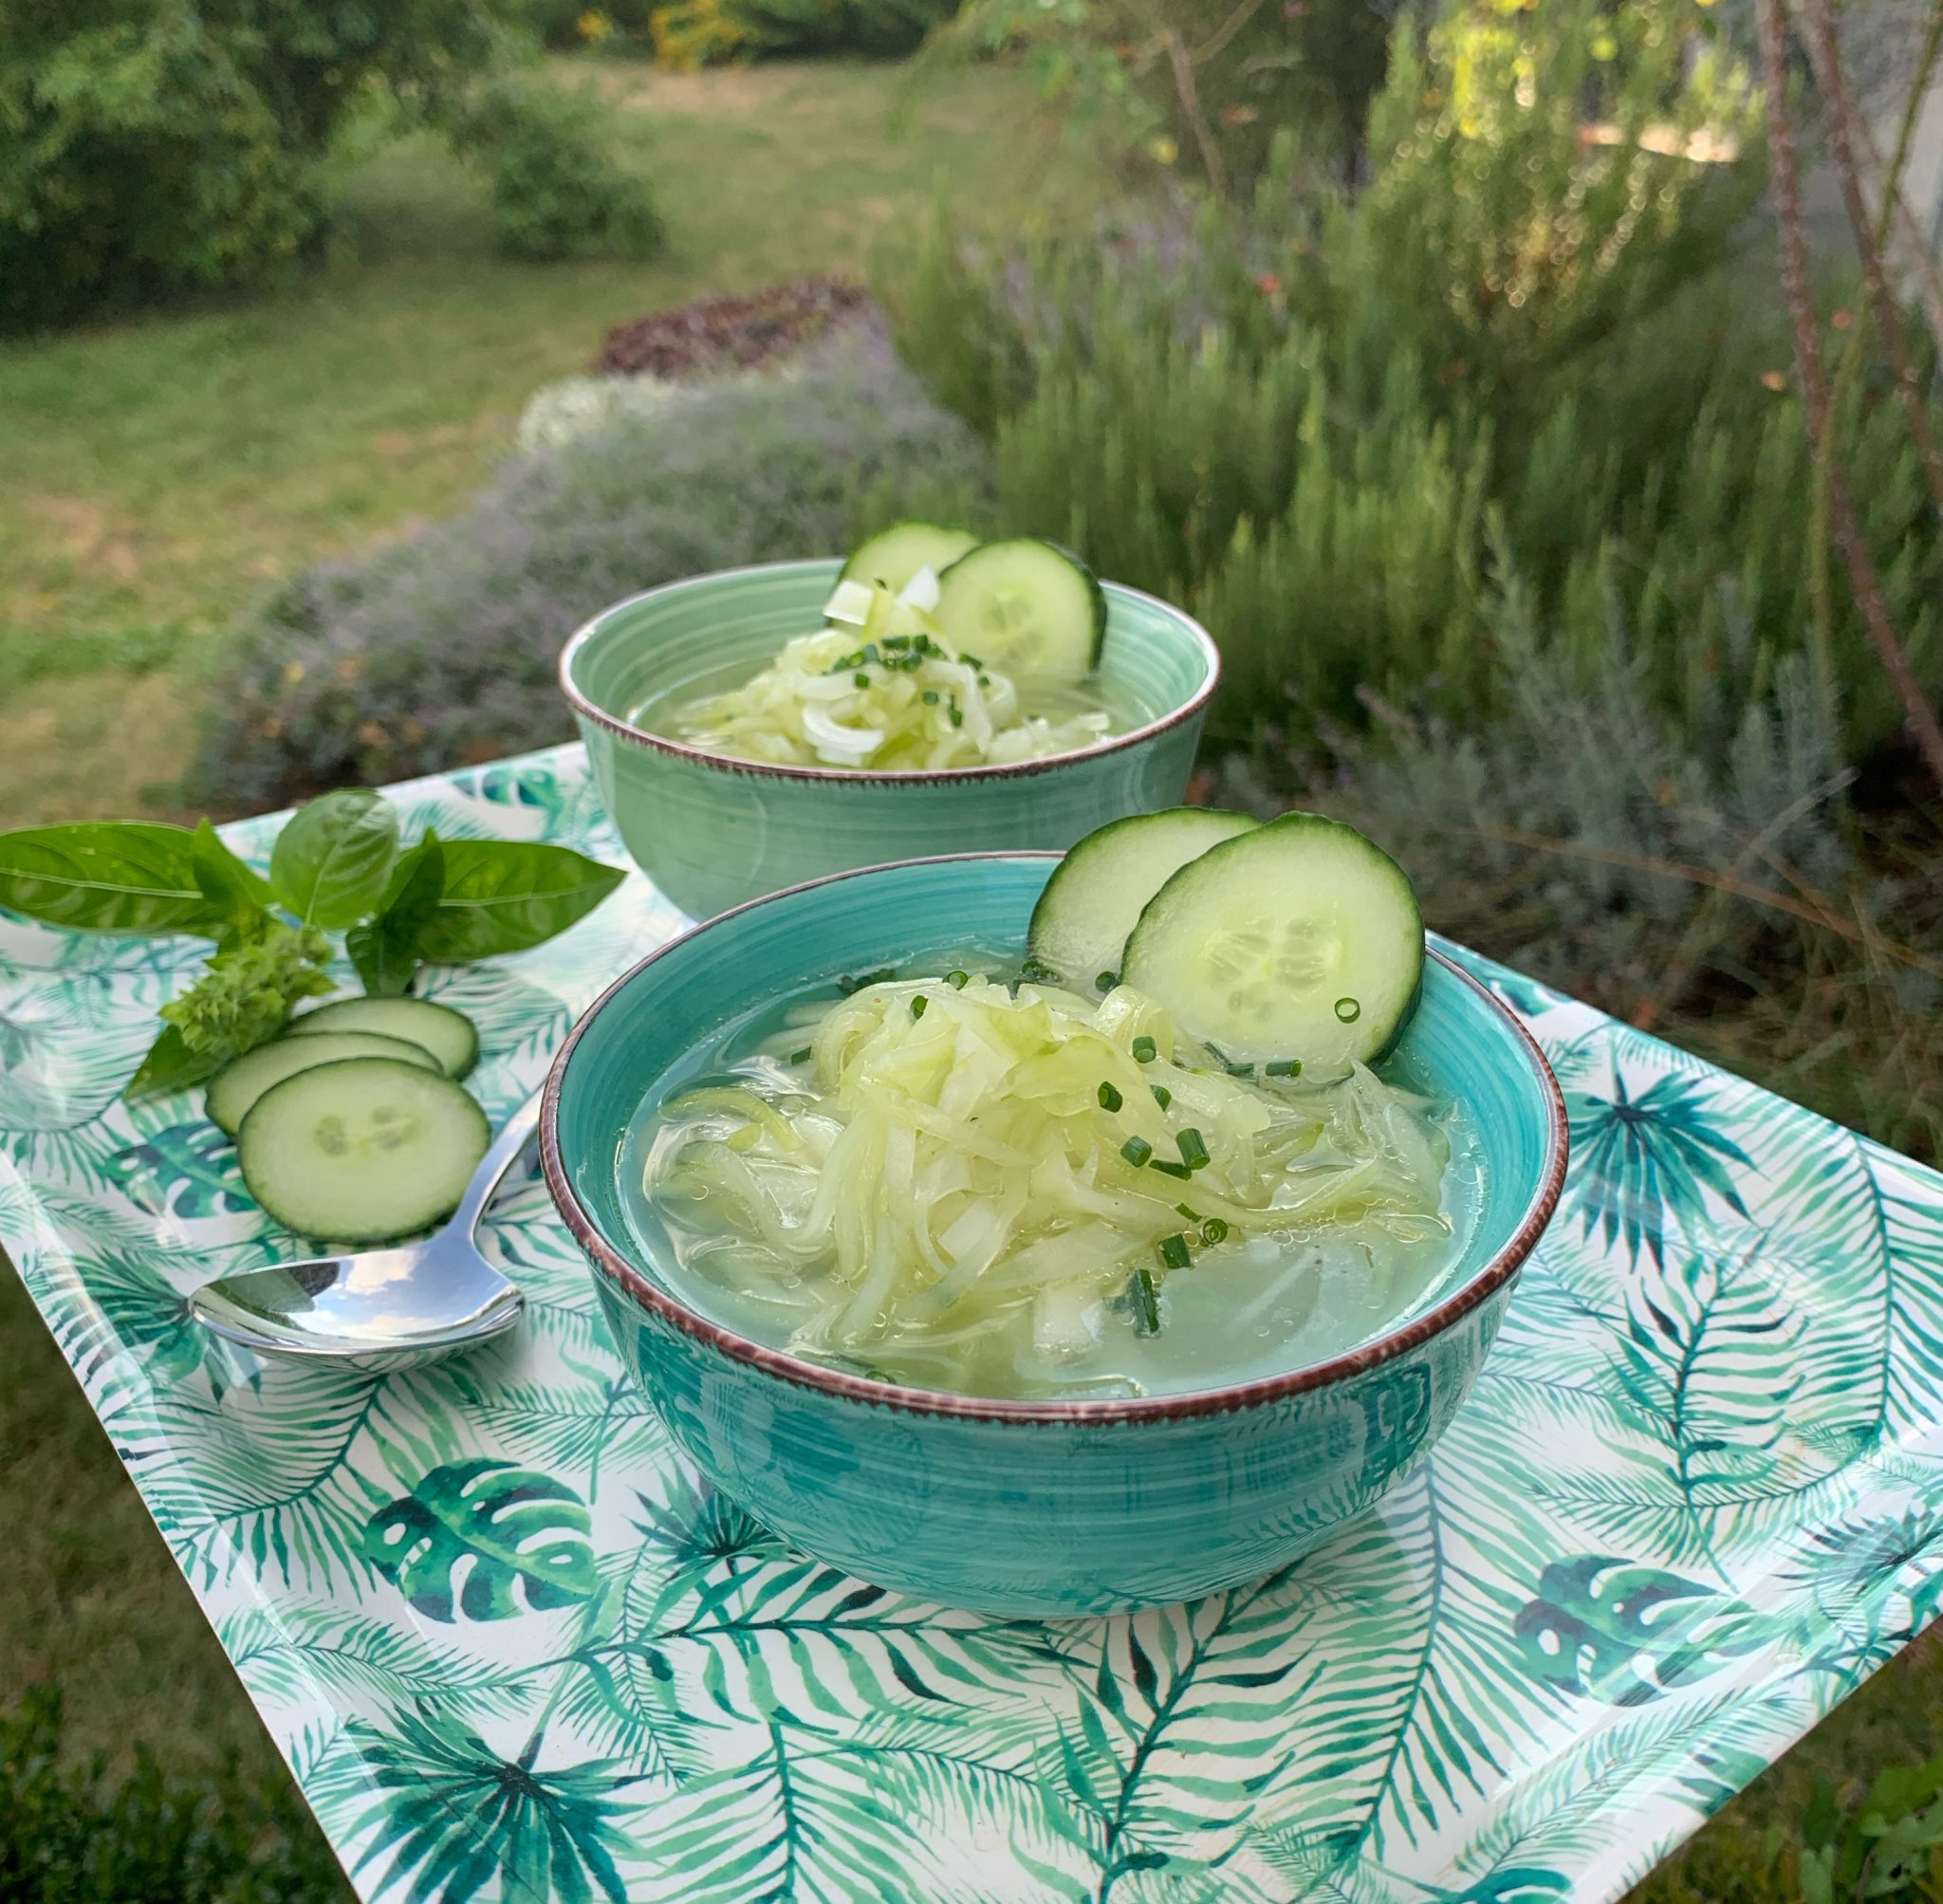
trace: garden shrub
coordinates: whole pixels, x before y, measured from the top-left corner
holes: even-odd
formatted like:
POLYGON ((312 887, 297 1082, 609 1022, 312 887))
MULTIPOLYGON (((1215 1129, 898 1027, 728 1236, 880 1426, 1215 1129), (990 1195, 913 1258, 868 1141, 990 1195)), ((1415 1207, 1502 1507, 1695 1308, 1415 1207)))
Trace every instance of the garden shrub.
POLYGON ((645 182, 625 171, 613 157, 606 115, 593 100, 514 73, 491 80, 453 114, 453 137, 460 153, 482 163, 489 174, 493 228, 499 250, 509 256, 537 262, 591 254, 643 256, 661 249, 666 233, 645 182))
POLYGON ((283 1778, 252 1785, 231 1765, 208 1781, 166 1779, 144 1747, 137 1747, 136 1769, 119 1784, 109 1782, 100 1762, 69 1766, 61 1758, 61 1699, 55 1688, 28 1688, 12 1712, 0 1713, 0 1896, 12 1904, 349 1904, 351 1894, 335 1858, 295 1791, 283 1778))
POLYGON ((1202 0, 971 0, 936 45, 943 57, 1003 52, 1021 54, 1049 98, 1121 159, 1139 156, 1224 191, 1245 191, 1264 172, 1277 132, 1300 127, 1306 150, 1347 177, 1359 169, 1366 110, 1384 77, 1388 40, 1398 18, 1423 11, 1422 0, 1312 0, 1218 7, 1202 0))
POLYGON ((457 517, 367 557, 321 564, 295 578, 240 634, 216 690, 196 773, 198 796, 232 811, 272 805, 337 784, 372 784, 566 739, 573 730, 553 673, 564 638, 592 613, 635 591, 694 573, 753 562, 840 552, 855 535, 909 512, 975 507, 988 454, 964 425, 936 408, 879 342, 831 343, 792 380, 721 386, 541 453, 510 458, 474 504, 457 517))
POLYGON ((323 231, 322 168, 336 133, 378 90, 403 119, 461 130, 492 163, 495 215, 504 242, 520 255, 551 256, 602 243, 636 250, 654 230, 641 191, 602 156, 587 113, 513 81, 495 82, 526 46, 520 0, 386 0, 383 6, 311 7, 288 0, 11 0, 0 9, 0 332, 103 316, 167 297, 254 283, 289 265, 323 231))
POLYGON ((657 63, 673 70, 689 70, 746 59, 851 54, 881 58, 898 58, 916 49, 933 27, 952 17, 961 0, 671 0, 652 11, 649 24, 657 63))

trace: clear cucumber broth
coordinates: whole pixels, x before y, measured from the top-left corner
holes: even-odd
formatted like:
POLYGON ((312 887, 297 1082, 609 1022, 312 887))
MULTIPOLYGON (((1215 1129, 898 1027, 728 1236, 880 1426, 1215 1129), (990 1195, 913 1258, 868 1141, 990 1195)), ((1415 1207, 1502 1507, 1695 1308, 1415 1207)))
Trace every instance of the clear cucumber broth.
MULTIPOLYGON (((1076 682, 1025 676, 1018 679, 1016 711, 1009 720, 1060 730, 1085 717, 1097 717, 1090 731, 1072 734, 1059 751, 1074 750, 1135 731, 1159 718, 1166 709, 1153 706, 1103 667, 1076 682)), ((694 729, 698 712, 721 696, 744 688, 768 664, 743 662, 709 671, 657 689, 628 712, 626 721, 641 730, 732 758, 768 759, 756 749, 720 741, 696 739, 694 729)), ((891 765, 863 764, 856 771, 925 771, 927 766, 900 755, 891 765)), ((842 763, 805 758, 793 764, 829 766, 842 763)), ((981 764, 968 755, 949 764, 959 766, 981 764)), ((1043 751, 1018 753, 1018 758, 1044 758, 1043 751)), ((1000 764, 1011 757, 1002 751, 993 757, 1000 764)))
MULTIPOLYGON (((988 945, 918 955, 892 970, 846 975, 846 982, 813 984, 764 1003, 697 1044, 660 1077, 622 1139, 619 1170, 635 1243, 664 1286, 685 1305, 739 1335, 813 1362, 919 1389, 1028 1400, 1175 1396, 1237 1385, 1320 1363, 1378 1337, 1444 1295, 1465 1252, 1483 1201, 1485 1157, 1472 1120, 1398 1057, 1377 1067, 1382 1081, 1430 1101, 1420 1118, 1447 1153, 1434 1221, 1337 1220, 1203 1245, 1193 1224, 1194 1263, 1157 1279, 1157 1303, 1145 1314, 1133 1271, 1155 1260, 1151 1251, 1128 1258, 1128 1288, 1101 1299, 1090 1313, 1091 1340, 1048 1355, 1035 1340, 1029 1295, 964 1329, 944 1319, 934 1331, 836 1344, 802 1333, 811 1296, 831 1284, 828 1265, 805 1266, 798 1281, 746 1273, 748 1232, 703 1201, 657 1193, 698 1123, 679 1103, 698 1087, 743 1086, 768 1100, 816 1089, 803 1056, 822 1017, 867 979, 940 979, 954 971, 1006 983, 1019 978, 1018 953, 988 945)), ((1193 1182, 1180 1183, 1180 1198, 1192 1207, 1193 1182)))

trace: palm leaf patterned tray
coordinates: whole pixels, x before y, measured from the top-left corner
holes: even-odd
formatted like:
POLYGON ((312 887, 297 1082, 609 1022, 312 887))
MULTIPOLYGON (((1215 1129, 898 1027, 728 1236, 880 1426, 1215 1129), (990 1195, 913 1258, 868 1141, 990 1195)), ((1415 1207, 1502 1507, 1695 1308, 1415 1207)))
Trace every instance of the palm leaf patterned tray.
MULTIPOLYGON (((1471 1399, 1431 1459, 1377 1510, 1301 1564, 1246 1590, 1131 1618, 1037 1625, 916 1605, 817 1566, 708 1490, 673 1452, 608 1346, 585 1271, 536 1181, 501 1200, 490 1248, 530 1296, 527 1326, 473 1359, 387 1379, 262 1366, 203 1335, 183 1302, 197 1282, 293 1249, 242 1194, 231 1151, 186 1096, 129 1107, 117 1098, 194 947, 93 940, 0 923, 0 1234, 357 1886, 385 1903, 626 1899, 1192 1904, 1327 1898, 1357 1904, 1527 1904, 1615 1897, 1930 1619, 1943 1592, 1943 1178, 1494 965, 1471 961, 1544 1042, 1571 1101, 1575 1157, 1566 1197, 1471 1399)), ((682 923, 638 877, 580 929, 531 954, 438 982, 484 1028, 480 1093, 501 1114, 535 1084, 574 1015, 613 973, 682 923)), ((411 825, 564 842, 620 860, 575 749, 398 788, 411 825)), ((231 837, 261 854, 271 829, 252 822, 231 837)))

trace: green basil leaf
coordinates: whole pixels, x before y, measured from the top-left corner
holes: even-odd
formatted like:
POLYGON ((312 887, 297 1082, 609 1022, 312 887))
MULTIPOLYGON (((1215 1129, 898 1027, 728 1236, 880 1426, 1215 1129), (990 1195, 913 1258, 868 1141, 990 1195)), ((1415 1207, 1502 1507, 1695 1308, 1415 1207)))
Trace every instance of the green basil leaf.
POLYGON ((155 823, 81 823, 25 828, 0 834, 0 907, 66 929, 127 934, 200 933, 213 923, 211 901, 198 877, 195 836, 185 828, 155 823))
POLYGON ((166 1026, 150 1049, 123 1094, 128 1100, 178 1089, 205 1081, 224 1062, 214 1054, 191 1052, 178 1026, 172 1025, 166 1026))
POLYGON ((398 858, 398 820, 396 810, 378 794, 365 790, 342 790, 323 795, 303 806, 282 829, 271 854, 271 882, 277 897, 304 923, 333 931, 351 926, 382 904, 398 858))
POLYGON ((438 906, 424 922, 416 946, 419 956, 430 963, 455 964, 528 950, 571 926, 607 897, 622 881, 625 874, 564 847, 535 843, 485 841, 444 841, 444 888, 438 906))
POLYGON ((267 910, 274 901, 269 884, 225 845, 207 818, 203 819, 192 837, 191 850, 194 876, 208 904, 208 917, 199 930, 225 942, 245 941, 260 936, 273 919, 267 910))
POLYGON ((345 947, 368 995, 396 996, 405 993, 420 962, 416 948, 424 924, 437 909, 445 879, 444 847, 429 831, 424 841, 398 857, 383 908, 367 923, 355 928, 346 935, 345 947))

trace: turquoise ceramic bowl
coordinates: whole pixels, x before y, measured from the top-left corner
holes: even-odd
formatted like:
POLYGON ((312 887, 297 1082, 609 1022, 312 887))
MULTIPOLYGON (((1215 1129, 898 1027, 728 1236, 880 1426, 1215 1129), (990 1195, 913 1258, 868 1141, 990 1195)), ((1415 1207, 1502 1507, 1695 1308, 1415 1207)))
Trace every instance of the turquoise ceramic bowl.
POLYGON ((790 638, 816 628, 842 564, 822 560, 765 565, 694 578, 638 595, 605 611, 572 637, 560 660, 561 680, 587 748, 597 786, 631 857, 674 902, 697 919, 824 874, 916 856, 1008 847, 1062 849, 1107 821, 1181 802, 1220 665, 1214 644, 1194 620, 1152 597, 1110 583, 1101 671, 1152 716, 1133 730, 1074 752, 1013 766, 877 774, 739 762, 671 741, 634 724, 642 705, 675 706, 753 674, 790 638))
POLYGON ((756 1003, 813 981, 970 941, 1019 943, 1054 857, 983 854, 873 868, 784 892, 715 919, 656 952, 614 985, 582 1020, 554 1065, 542 1116, 543 1160, 552 1196, 588 1258, 618 1345, 678 1445, 721 1490, 805 1551, 867 1581, 973 1610, 1035 1617, 1100 1613, 1191 1598, 1259 1578, 1297 1557, 1395 1484, 1440 1435, 1483 1364, 1523 1261, 1554 1210, 1567 1141, 1563 1101, 1543 1056, 1513 1016, 1455 965, 1434 952, 1403 1047, 1433 1082, 1470 1103, 1486 1139, 1486 1204, 1468 1255, 1433 1305, 1342 1358, 1248 1385, 1177 1396, 1061 1403, 1004 1402, 902 1389, 826 1370, 740 1337, 687 1308, 634 1238, 623 1206, 618 1165, 624 1133, 669 1066, 700 1040, 756 1003))

